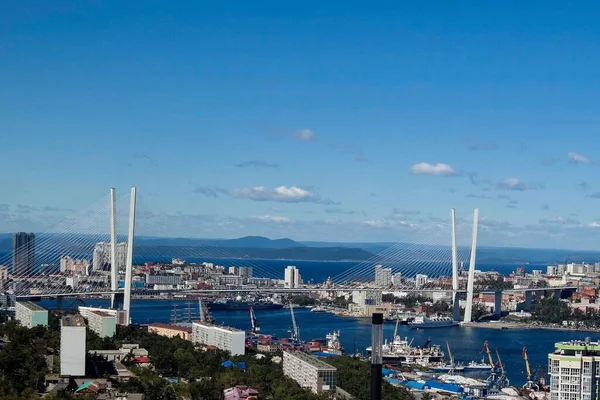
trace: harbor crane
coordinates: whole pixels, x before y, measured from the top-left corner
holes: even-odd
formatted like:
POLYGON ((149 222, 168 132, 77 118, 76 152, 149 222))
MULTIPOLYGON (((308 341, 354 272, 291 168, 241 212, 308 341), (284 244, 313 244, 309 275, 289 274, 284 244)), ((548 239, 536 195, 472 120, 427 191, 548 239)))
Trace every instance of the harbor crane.
POLYGON ((294 341, 298 341, 300 340, 299 335, 299 329, 297 324, 296 321, 294 312, 293 305, 290 300, 289 304, 291 313, 292 323, 293 327, 292 330, 288 330, 289 333, 291 333, 291 339, 294 341))
POLYGON ((490 375, 487 380, 488 384, 493 385, 496 383, 497 379, 497 374, 496 365, 494 362, 491 352, 489 348, 489 343, 487 340, 484 342, 483 351, 488 355, 490 367, 491 367, 490 375))
POLYGON ((450 372, 449 370, 450 375, 454 375, 455 369, 455 365, 453 355, 450 348, 449 343, 450 342, 446 341, 447 348, 450 362, 450 372))
POLYGON ((498 348, 496 348, 496 352, 498 361, 498 366, 500 369, 501 374, 497 379, 497 385, 500 387, 505 387, 509 386, 509 381, 507 377, 506 376, 504 366, 500 357, 499 353, 498 348))
POLYGON ((256 334, 256 333, 260 332, 260 328, 258 324, 258 319, 257 319, 253 309, 252 305, 249 305, 249 314, 251 321, 251 332, 256 334))
POLYGON ((540 390, 540 386, 537 381, 537 377, 532 373, 530 366, 527 349, 525 346, 522 351, 522 356, 525 362, 526 369, 527 375, 527 382, 524 384, 523 389, 538 391, 540 390))

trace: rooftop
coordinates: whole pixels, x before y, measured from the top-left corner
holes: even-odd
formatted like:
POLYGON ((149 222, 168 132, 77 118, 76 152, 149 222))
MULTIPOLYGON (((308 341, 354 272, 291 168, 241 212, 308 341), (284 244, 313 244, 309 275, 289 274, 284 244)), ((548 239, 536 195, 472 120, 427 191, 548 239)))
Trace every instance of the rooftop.
POLYGON ((64 327, 86 327, 86 324, 84 318, 80 315, 67 315, 69 316, 64 316, 61 321, 61 325, 64 327))
POLYGON ((91 312, 90 310, 90 314, 95 314, 104 317, 115 317, 116 319, 116 315, 114 314, 109 313, 105 311, 92 310, 91 312))
POLYGON ((29 301, 25 301, 27 302, 17 302, 17 304, 25 307, 32 311, 47 311, 47 310, 36 303, 29 301))
POLYGON ((206 327, 210 327, 228 331, 233 332, 245 332, 245 331, 235 328, 226 326, 210 324, 208 323, 197 321, 199 322, 193 322, 193 325, 198 325, 206 327))
POLYGON ((158 328, 167 329, 184 332, 190 333, 192 332, 192 328, 190 327, 175 325, 164 323, 153 323, 148 326, 150 328, 158 328))
POLYGON ((336 368, 317 358, 313 356, 303 352, 297 351, 284 351, 284 356, 287 354, 307 363, 321 370, 337 370, 336 368))

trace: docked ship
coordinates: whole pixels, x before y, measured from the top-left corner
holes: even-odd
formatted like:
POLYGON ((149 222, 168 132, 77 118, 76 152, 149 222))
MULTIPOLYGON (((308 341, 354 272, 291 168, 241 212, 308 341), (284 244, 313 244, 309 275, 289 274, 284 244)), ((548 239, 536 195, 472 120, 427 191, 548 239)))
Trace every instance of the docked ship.
POLYGON ((228 298, 218 299, 208 303, 207 308, 211 311, 247 311, 251 305, 254 311, 270 310, 278 310, 283 308, 283 304, 275 303, 269 300, 264 301, 248 300, 243 299, 240 295, 234 299, 228 298))
POLYGON ((445 316, 434 316, 429 318, 427 317, 418 317, 413 321, 407 324, 413 329, 421 329, 442 328, 458 326, 459 322, 454 320, 455 319, 445 316))
POLYGON ((485 358, 482 358, 481 362, 472 361, 465 365, 465 370, 472 371, 491 370, 492 366, 488 363, 485 362, 485 358))
MULTIPOLYGON (((421 347, 412 347, 412 340, 409 342, 407 337, 402 338, 397 334, 399 321, 397 320, 393 338, 391 342, 386 339, 382 347, 382 355, 383 361, 392 364, 418 364, 426 367, 435 363, 442 363, 444 360, 444 354, 439 345, 434 345, 429 340, 421 347)), ((371 345, 365 350, 371 355, 371 345)))

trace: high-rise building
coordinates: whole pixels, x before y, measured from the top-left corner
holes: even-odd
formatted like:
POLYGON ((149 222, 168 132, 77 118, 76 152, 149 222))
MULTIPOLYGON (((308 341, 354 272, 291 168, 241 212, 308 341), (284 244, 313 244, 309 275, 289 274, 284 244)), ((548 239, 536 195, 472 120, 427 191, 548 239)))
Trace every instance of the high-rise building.
POLYGON ((297 351, 284 351, 283 356, 283 374, 296 381, 301 387, 309 389, 314 393, 318 393, 336 391, 337 383, 337 369, 313 356, 303 352, 297 351))
POLYGON ((548 354, 548 371, 550 378, 551 400, 594 400, 600 398, 600 342, 591 342, 587 337, 585 341, 580 341, 560 342, 555 344, 555 352, 548 354))
POLYGON ((392 268, 385 268, 381 265, 376 265, 375 268, 375 284, 380 287, 387 287, 391 286, 392 282, 392 268))
POLYGON ((202 344, 216 347, 222 350, 229 351, 233 355, 245 355, 245 332, 241 330, 229 327, 212 325, 202 322, 192 322, 192 342, 195 344, 202 344))
POLYGON ((424 287, 427 282, 428 276, 423 274, 417 274, 415 278, 415 285, 418 287, 424 287))
POLYGON ((60 273, 70 273, 74 275, 85 276, 89 275, 89 270, 90 264, 89 260, 85 259, 76 259, 69 256, 62 256, 60 260, 60 273))
POLYGON ((69 315, 63 317, 61 321, 60 359, 60 376, 85 376, 86 352, 86 324, 84 318, 80 315, 69 315))
POLYGON ((88 321, 89 328, 96 333, 102 338, 107 337, 113 337, 116 332, 116 328, 117 316, 113 313, 109 313, 105 311, 98 311, 94 310, 89 312, 87 317, 88 321))
POLYGON ((20 232, 13 235, 13 274, 22 275, 30 274, 34 273, 35 263, 35 235, 31 233, 20 232))
POLYGON ((302 282, 301 276, 297 267, 293 266, 287 266, 285 270, 284 277, 284 284, 285 288, 298 288, 302 282))
MULTIPOLYGON (((95 245, 93 255, 93 271, 107 270, 111 263, 111 243, 104 242, 100 242, 95 245)), ((127 242, 116 243, 116 261, 118 270, 124 270, 126 266, 127 250, 127 242)))
POLYGON ((16 304, 15 317, 20 323, 23 327, 32 328, 38 325, 44 326, 48 326, 48 311, 42 307, 35 303, 31 302, 17 302, 16 304))

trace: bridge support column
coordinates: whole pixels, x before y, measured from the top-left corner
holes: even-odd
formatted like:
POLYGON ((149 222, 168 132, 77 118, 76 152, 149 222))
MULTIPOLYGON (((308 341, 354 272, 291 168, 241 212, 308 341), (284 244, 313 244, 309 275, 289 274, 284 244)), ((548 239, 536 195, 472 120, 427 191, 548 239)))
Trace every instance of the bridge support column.
POLYGON ((125 274, 124 297, 123 308, 125 315, 125 325, 129 325, 131 320, 130 312, 131 302, 132 273, 133 255, 135 224, 136 196, 136 188, 132 186, 131 193, 130 206, 129 225, 128 236, 127 253, 126 270, 125 274))
POLYGON ((60 296, 56 298, 56 308, 58 311, 62 311, 63 303, 63 297, 60 296))
POLYGON ((531 311, 533 301, 533 291, 525 291, 525 294, 524 311, 531 311))
POLYGON ((458 291, 459 287, 458 272, 457 253, 456 230, 455 213, 455 209, 451 210, 452 233, 451 231, 452 239, 452 246, 451 253, 452 259, 452 282, 453 292, 452 296, 453 308, 453 318, 456 322, 460 320, 460 297, 458 291))
POLYGON ((495 298, 494 313, 496 316, 500 316, 502 312, 502 291, 496 291, 495 294, 495 298))
POLYGON ((111 290, 113 293, 111 296, 111 309, 117 309, 119 304, 118 299, 118 294, 113 292, 118 291, 118 272, 116 248, 117 246, 117 238, 116 215, 116 192, 114 188, 111 188, 110 193, 110 210, 111 250, 111 290))
POLYGON ((472 318, 473 297, 474 293, 474 279, 475 269, 476 253, 477 239, 478 217, 478 209, 475 209, 474 212, 473 231, 472 244, 469 269, 467 289, 466 307, 464 317, 464 322, 471 322, 472 318))
POLYGON ((554 292, 554 297, 556 300, 560 300, 561 299, 561 295, 562 291, 561 289, 555 289, 554 292))

